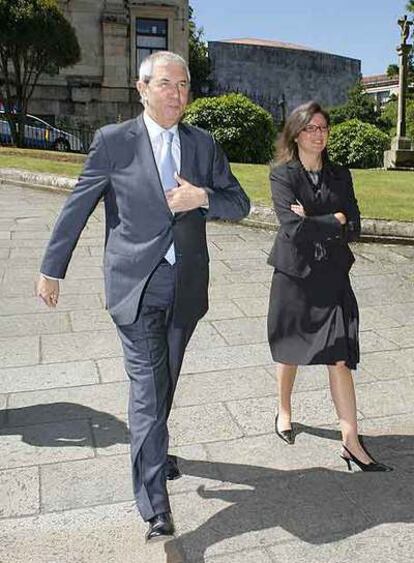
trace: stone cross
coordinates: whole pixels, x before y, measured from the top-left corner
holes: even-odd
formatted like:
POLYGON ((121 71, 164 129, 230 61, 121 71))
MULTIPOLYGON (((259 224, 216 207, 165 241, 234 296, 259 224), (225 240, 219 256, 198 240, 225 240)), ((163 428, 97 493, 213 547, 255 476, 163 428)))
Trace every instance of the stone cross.
POLYGON ((398 23, 401 28, 401 39, 402 45, 406 45, 410 32, 410 27, 413 23, 412 21, 408 20, 407 15, 404 15, 404 18, 399 18, 398 23))

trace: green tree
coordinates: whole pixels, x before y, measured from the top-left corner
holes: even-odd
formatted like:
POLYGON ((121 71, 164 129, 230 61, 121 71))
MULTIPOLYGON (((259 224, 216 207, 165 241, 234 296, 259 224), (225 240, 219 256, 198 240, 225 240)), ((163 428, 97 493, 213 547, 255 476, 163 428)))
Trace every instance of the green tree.
POLYGON ((346 103, 331 109, 330 112, 331 120, 333 125, 341 123, 348 120, 355 119, 368 123, 377 124, 379 115, 375 108, 374 101, 365 91, 360 80, 348 91, 348 99, 346 103))
POLYGON ((200 97, 203 92, 203 86, 208 86, 209 82, 208 78, 210 73, 210 64, 208 56, 208 51, 207 44, 204 39, 204 33, 203 28, 197 28, 194 18, 193 8, 189 5, 189 66, 191 75, 192 91, 195 98, 200 97))
POLYGON ((399 68, 397 64, 390 64, 387 68, 386 72, 387 76, 391 78, 399 75, 399 68))
POLYGON ((24 123, 29 101, 41 74, 45 73, 50 75, 57 74, 60 69, 77 63, 80 59, 80 48, 73 28, 60 11, 56 0, 0 0, 0 98, 4 106, 6 117, 9 122, 13 139, 18 146, 24 146, 24 123))

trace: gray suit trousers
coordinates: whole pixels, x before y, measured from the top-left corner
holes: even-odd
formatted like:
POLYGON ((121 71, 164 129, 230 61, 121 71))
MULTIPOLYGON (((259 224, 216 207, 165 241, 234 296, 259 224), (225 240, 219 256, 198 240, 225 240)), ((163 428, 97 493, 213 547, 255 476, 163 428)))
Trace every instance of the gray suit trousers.
POLYGON ((137 507, 144 520, 148 520, 160 513, 170 510, 165 474, 169 438, 168 433, 167 422, 186 346, 196 326, 196 322, 184 328, 178 328, 174 326, 172 315, 176 278, 175 266, 170 266, 164 259, 152 274, 144 291, 137 317, 133 324, 117 326, 123 348, 126 371, 130 380, 129 411, 129 420, 133 485, 137 507))

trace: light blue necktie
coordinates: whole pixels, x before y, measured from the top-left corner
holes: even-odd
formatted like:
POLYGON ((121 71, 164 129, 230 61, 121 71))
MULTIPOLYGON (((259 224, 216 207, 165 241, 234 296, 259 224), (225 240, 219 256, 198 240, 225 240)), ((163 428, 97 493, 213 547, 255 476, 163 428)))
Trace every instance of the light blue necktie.
MULTIPOLYGON (((159 168, 160 172, 161 181, 164 191, 167 192, 178 185, 174 175, 177 170, 175 162, 172 153, 172 143, 174 135, 171 131, 163 131, 162 134, 163 143, 160 158, 159 168)), ((165 256, 165 259, 172 265, 176 262, 174 244, 172 243, 165 256)))

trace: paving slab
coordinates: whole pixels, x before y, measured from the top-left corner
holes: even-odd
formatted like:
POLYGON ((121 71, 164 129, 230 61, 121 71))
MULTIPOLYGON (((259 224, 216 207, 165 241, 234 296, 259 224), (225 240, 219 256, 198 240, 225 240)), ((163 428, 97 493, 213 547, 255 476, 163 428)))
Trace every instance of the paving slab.
POLYGON ((75 362, 39 365, 34 365, 23 367, 0 369, 0 379, 2 382, 2 389, 4 393, 12 393, 26 391, 37 391, 43 389, 71 387, 99 383, 99 378, 97 368, 93 361, 91 361, 75 362))
POLYGON ((117 356, 122 353, 120 344, 117 337, 115 326, 113 329, 104 331, 93 331, 78 333, 70 333, 62 335, 43 335, 41 338, 41 357, 43 363, 51 363, 63 361, 94 359, 117 356))
POLYGON ((377 330, 379 336, 384 338, 390 341, 395 343, 400 348, 412 348, 414 343, 413 340, 413 326, 402 326, 404 327, 392 328, 384 327, 384 329, 377 330))
POLYGON ((39 336, 23 336, 25 337, 0 338, 0 366, 4 368, 9 367, 13 367, 29 365, 36 365, 39 361, 40 355, 39 336))
MULTIPOLYGON (((55 312, 48 309, 41 300, 33 297, 18 297, 4 298, 0 297, 0 315, 5 316, 25 314, 32 313, 48 315, 54 315, 55 312)), ((59 312, 81 310, 102 309, 102 303, 97 295, 62 295, 59 300, 59 312)))
POLYGON ((363 355, 361 359, 361 364, 366 371, 376 376, 377 379, 399 379, 403 376, 409 376, 414 375, 414 348, 402 351, 393 351, 377 352, 363 355))
POLYGON ((174 404, 178 407, 205 403, 207 396, 209 403, 220 402, 266 395, 274 395, 276 387, 275 381, 262 366, 253 368, 243 368, 235 370, 231 369, 209 373, 207 378, 204 373, 198 374, 183 375, 179 380, 178 385, 179 391, 176 395, 174 404))
POLYGON ((199 323, 191 338, 187 348, 187 350, 200 350, 209 349, 213 348, 220 347, 226 344, 225 339, 220 335, 219 331, 215 328, 213 324, 206 321, 199 323))
POLYGON ((235 345, 264 342, 267 342, 267 325, 265 317, 253 317, 255 318, 231 319, 227 319, 213 322, 213 325, 216 329, 224 338, 229 345, 235 345))
POLYGON ((53 315, 12 315, 5 317, 0 317, 0 334, 11 336, 23 336, 47 334, 54 334, 71 332, 71 323, 68 315, 64 313, 57 313, 53 315))
POLYGON ((247 317, 262 317, 267 315, 269 304, 269 299, 268 295, 265 297, 257 298, 253 298, 247 297, 243 299, 234 299, 234 301, 247 317))
POLYGON ((406 302, 408 303, 395 304, 391 306, 381 306, 381 310, 383 313, 385 315, 396 320, 401 325, 405 324, 410 325, 414 325, 414 302, 406 302))
POLYGON ((123 357, 119 356, 117 357, 100 359, 96 361, 96 365, 97 365, 100 376, 100 382, 124 381, 128 381, 128 378, 125 370, 123 357))
POLYGON ((219 440, 235 438, 241 436, 242 432, 240 428, 234 421, 229 412, 223 404, 217 403, 213 404, 208 404, 176 408, 172 411, 169 422, 170 436, 170 442, 172 446, 175 446, 218 441, 219 440))
POLYGON ((399 344, 383 335, 378 331, 368 330, 360 332, 360 347, 361 353, 366 353, 371 352, 392 350, 400 348, 399 344))
POLYGON ((414 396, 414 382, 411 378, 407 380, 406 378, 389 381, 382 381, 358 386, 358 408, 366 417, 391 415, 396 414, 403 414, 413 412, 414 396), (375 401, 372 400, 375 393, 375 401))
POLYGON ((23 469, 5 470, 0 471, 0 519, 31 515, 39 512, 39 472, 37 467, 32 467, 23 469))
POLYGON ((97 309, 92 311, 77 310, 70 313, 70 318, 71 326, 74 332, 95 331, 106 331, 114 329, 114 325, 110 317, 106 311, 102 309, 97 309))
POLYGON ((214 321, 224 319, 232 319, 239 318, 244 316, 244 314, 241 310, 235 303, 230 300, 217 300, 211 299, 210 301, 209 310, 207 314, 204 318, 209 321, 214 321))
POLYGON ((86 295, 100 293, 104 292, 104 284, 102 276, 102 273, 98 271, 99 278, 90 278, 86 279, 82 278, 65 280, 61 285, 61 295, 68 295, 72 294, 81 295, 86 295))
POLYGON ((271 361, 271 356, 267 344, 262 344, 252 344, 241 346, 234 346, 218 347, 212 350, 209 349, 203 350, 201 354, 195 350, 189 350, 186 355, 183 363, 182 374, 213 371, 220 369, 229 369, 256 366, 268 365, 271 361))
POLYGON ((129 500, 133 501, 132 483, 130 479, 130 460, 129 455, 118 455, 109 457, 47 465, 40 468, 40 485, 42 504, 42 512, 59 511, 103 504, 107 504, 129 500), (113 476, 109 480, 108 476, 113 476))
POLYGON ((247 294, 253 297, 268 295, 268 291, 264 284, 258 283, 230 283, 232 284, 220 285, 212 285, 209 292, 212 300, 236 299, 247 294))
POLYGON ((386 328, 393 328, 401 326, 401 322, 397 320, 391 315, 388 316, 382 308, 377 308, 369 307, 371 308, 361 307, 359 312, 360 312, 360 331, 373 330, 380 330, 386 328))

